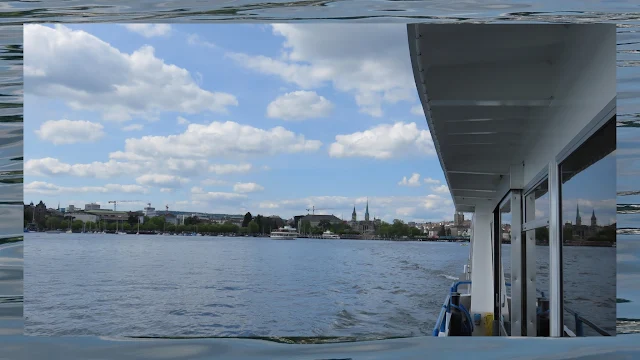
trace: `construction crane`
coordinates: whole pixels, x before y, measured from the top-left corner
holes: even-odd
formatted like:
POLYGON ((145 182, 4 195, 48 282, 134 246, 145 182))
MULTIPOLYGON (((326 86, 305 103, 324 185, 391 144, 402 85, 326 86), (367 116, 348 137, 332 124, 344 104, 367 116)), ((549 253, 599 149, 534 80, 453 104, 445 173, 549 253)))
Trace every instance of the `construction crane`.
POLYGON ((333 208, 315 208, 315 206, 311 206, 313 207, 309 209, 306 209, 306 210, 308 214, 310 210, 312 213, 312 215, 315 215, 315 211, 318 210, 318 211, 331 210, 336 210, 333 208))
POLYGON ((139 202, 139 200, 120 200, 116 201, 108 201, 109 204, 113 203, 114 205, 114 211, 116 211, 117 207, 117 203, 135 202, 139 202))

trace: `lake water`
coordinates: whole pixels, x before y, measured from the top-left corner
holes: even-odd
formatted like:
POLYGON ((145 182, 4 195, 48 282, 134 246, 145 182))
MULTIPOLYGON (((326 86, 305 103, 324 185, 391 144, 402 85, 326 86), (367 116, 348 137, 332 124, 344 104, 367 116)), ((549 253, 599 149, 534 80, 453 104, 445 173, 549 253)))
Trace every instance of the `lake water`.
MULTIPOLYGON (((165 337, 170 336, 234 336, 247 337, 266 336, 353 337, 360 339, 430 335, 444 299, 452 282, 461 272, 469 253, 469 247, 454 243, 403 242, 305 239, 293 241, 276 241, 260 238, 199 237, 72 234, 28 234, 24 247, 25 269, 24 296, 25 333, 33 335, 109 335, 165 337)), ((615 248, 569 248, 564 252, 567 259, 580 262, 581 267, 567 273, 568 278, 582 281, 564 282, 570 298, 580 302, 581 310, 588 313, 589 319, 615 333, 615 248)), ((543 290, 546 282, 548 247, 538 247, 538 259, 543 290)), ((509 245, 505 245, 505 270, 509 271, 509 245)))

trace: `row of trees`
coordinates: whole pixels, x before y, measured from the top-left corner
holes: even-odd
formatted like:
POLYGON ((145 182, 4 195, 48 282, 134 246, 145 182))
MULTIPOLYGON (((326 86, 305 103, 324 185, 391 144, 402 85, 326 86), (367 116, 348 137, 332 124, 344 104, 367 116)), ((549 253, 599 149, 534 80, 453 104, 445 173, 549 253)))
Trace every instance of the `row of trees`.
MULTIPOLYGON (((423 235, 422 231, 416 227, 410 226, 406 224, 402 221, 397 219, 391 224, 384 222, 381 223, 376 230, 376 235, 381 236, 386 238, 411 237, 409 238, 418 236, 423 235)), ((442 228, 443 235, 447 234, 446 233, 443 225, 442 228)))
POLYGON ((275 217, 266 217, 262 215, 256 215, 255 217, 249 212, 247 212, 244 217, 240 231, 241 233, 250 234, 269 234, 271 231, 279 229, 285 225, 283 220, 279 218, 275 217))
POLYGON ((138 217, 132 216, 126 221, 122 221, 117 224, 114 222, 84 222, 80 220, 74 220, 64 219, 60 217, 50 216, 46 220, 41 228, 48 230, 66 230, 70 228, 73 232, 86 231, 115 231, 116 229, 124 231, 138 231, 149 232, 164 231, 173 233, 192 232, 205 233, 224 234, 239 233, 240 230, 238 226, 229 222, 218 224, 201 223, 186 217, 184 225, 175 225, 170 223, 166 223, 163 217, 144 218, 144 222, 138 225, 138 217))
POLYGON ((327 220, 321 220, 317 226, 312 226, 309 220, 302 221, 299 231, 303 234, 320 235, 326 231, 330 231, 336 234, 342 235, 349 234, 359 234, 359 232, 351 228, 348 224, 342 223, 332 223, 327 220))

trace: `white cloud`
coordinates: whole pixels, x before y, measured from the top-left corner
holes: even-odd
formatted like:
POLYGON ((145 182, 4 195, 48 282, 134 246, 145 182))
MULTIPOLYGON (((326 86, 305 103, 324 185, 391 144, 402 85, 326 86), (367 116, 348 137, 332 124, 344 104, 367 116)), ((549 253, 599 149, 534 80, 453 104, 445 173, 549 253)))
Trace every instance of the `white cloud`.
POLYGON ((66 193, 137 193, 141 194, 149 192, 148 190, 142 186, 129 184, 124 185, 118 184, 107 184, 103 186, 68 187, 59 186, 54 184, 38 181, 34 181, 24 185, 24 192, 27 193, 49 195, 54 195, 66 193))
POLYGON ((187 37, 187 42, 189 45, 196 46, 201 46, 211 48, 217 48, 217 47, 214 43, 207 41, 203 39, 197 34, 189 34, 187 37))
POLYGON ((188 120, 183 117, 179 116, 177 118, 177 123, 181 125, 186 125, 190 123, 188 120))
POLYGON ((227 182, 222 180, 216 179, 206 179, 201 181, 201 184, 207 186, 222 186, 227 185, 227 182))
POLYGON ((161 187, 160 192, 167 193, 175 192, 173 191, 176 189, 170 188, 162 188, 161 187))
POLYGON ((143 129, 145 127, 141 124, 132 124, 122 128, 123 131, 139 131, 143 129))
POLYGON ((192 195, 195 195, 198 201, 210 202, 221 201, 231 201, 233 202, 246 199, 248 197, 243 194, 223 192, 208 192, 203 189, 199 187, 193 187, 191 190, 192 195))
POLYGON ((262 56, 252 56, 240 53, 226 54, 240 65, 264 74, 278 76, 285 81, 306 89, 319 87, 330 82, 337 91, 352 93, 361 112, 378 117, 383 115, 382 104, 392 104, 402 101, 415 101, 415 82, 413 77, 406 37, 406 26, 399 24, 272 24, 274 34, 284 37, 283 49, 284 53, 283 60, 262 56))
POLYGON ((238 105, 236 97, 228 93, 207 91, 199 87, 188 70, 167 63, 155 56, 153 46, 144 46, 130 54, 124 53, 85 31, 73 30, 59 24, 53 28, 36 24, 29 24, 24 27, 24 70, 25 92, 34 95, 63 99, 73 110, 88 110, 101 112, 105 120, 126 121, 135 116, 152 120, 156 118, 160 112, 169 111, 192 114, 207 111, 226 114, 228 107, 238 105))
POLYGON ((164 170, 174 173, 185 175, 196 175, 204 171, 209 163, 205 160, 197 159, 185 159, 167 158, 160 162, 164 164, 164 170))
POLYGON ((431 190, 439 194, 449 194, 449 190, 448 186, 443 184, 444 185, 440 185, 431 187, 431 190))
MULTIPOLYGON (((404 196, 368 197, 371 218, 375 217, 390 222, 399 217, 407 221, 440 221, 451 218, 454 211, 453 203, 450 197, 433 194, 423 196, 404 196)), ((358 220, 363 220, 367 197, 319 196, 312 196, 307 198, 289 199, 263 200, 257 203, 258 208, 265 211, 274 212, 283 217, 305 214, 313 205, 317 209, 327 209, 315 212, 317 214, 330 214, 350 220, 352 210, 355 202, 358 220)))
POLYGON ((412 107, 411 108, 410 112, 415 115, 422 116, 424 116, 424 110, 422 106, 423 105, 416 105, 412 107))
MULTIPOLYGON (((62 176, 106 179, 111 178, 131 176, 139 176, 139 180, 151 185, 168 188, 173 187, 177 184, 185 184, 188 177, 204 175, 211 172, 221 175, 235 173, 243 173, 252 170, 251 164, 219 164, 209 165, 207 160, 199 159, 184 159, 166 158, 150 159, 144 158, 126 159, 122 161, 112 159, 106 162, 94 162, 86 164, 68 164, 54 158, 30 159, 24 163, 25 176, 48 177, 62 176), (170 186, 162 186, 162 180, 175 184, 170 186)), ((115 158, 121 158, 118 154, 115 158)))
POLYGON ((35 131, 39 138, 57 145, 80 143, 91 143, 100 139, 105 135, 102 124, 81 120, 75 121, 63 119, 64 120, 50 120, 43 123, 38 130, 35 131))
POLYGON ((137 164, 120 162, 113 160, 106 162, 94 162, 86 164, 72 164, 64 163, 57 159, 48 157, 49 158, 35 159, 29 160, 24 163, 24 171, 26 176, 52 176, 61 175, 79 177, 107 178, 140 172, 141 166, 137 164))
POLYGON ((252 164, 213 164, 209 166, 209 171, 218 175, 221 175, 235 173, 246 173, 252 169, 252 164))
POLYGON ((319 95, 314 91, 294 91, 278 97, 267 106, 267 117, 285 120, 303 120, 313 118, 317 118, 326 117, 330 115, 334 107, 332 103, 324 97, 319 95))
POLYGON ((139 34, 147 38, 159 36, 166 36, 170 34, 172 30, 171 25, 167 24, 127 24, 124 25, 127 29, 131 31, 139 34))
POLYGON ((409 179, 405 175, 403 178, 398 184, 402 186, 408 186, 413 187, 420 186, 420 174, 416 173, 413 173, 409 179))
POLYGON ((425 178, 424 179, 424 183, 427 184, 440 184, 440 181, 435 179, 433 179, 429 177, 425 178))
POLYGON ((136 178, 136 182, 142 185, 151 186, 160 186, 166 188, 175 188, 179 187, 184 184, 185 184, 190 180, 177 176, 173 175, 159 174, 146 174, 136 178))
POLYGON ((120 157, 154 158, 163 156, 179 158, 199 158, 236 157, 246 155, 272 155, 280 153, 295 153, 309 151, 317 151, 323 143, 316 140, 307 140, 303 135, 294 133, 282 127, 277 127, 267 130, 228 121, 226 122, 213 122, 207 125, 197 124, 190 124, 183 134, 164 136, 145 136, 138 139, 132 138, 125 140, 125 152, 118 155, 120 157))
POLYGON ((416 208, 414 207, 400 207, 402 208, 397 208, 395 212, 398 215, 403 217, 407 217, 411 216, 416 212, 416 208))
POLYGON ((407 123, 399 122, 392 125, 385 124, 377 126, 363 132, 357 132, 352 134, 336 136, 336 141, 330 145, 329 154, 332 157, 370 157, 378 159, 387 159, 407 155, 421 154, 434 155, 435 150, 430 133, 426 130, 419 130, 416 123, 407 123))
POLYGON ((234 191, 238 193, 247 193, 261 191, 265 188, 258 184, 251 182, 249 183, 236 183, 233 188, 234 191))

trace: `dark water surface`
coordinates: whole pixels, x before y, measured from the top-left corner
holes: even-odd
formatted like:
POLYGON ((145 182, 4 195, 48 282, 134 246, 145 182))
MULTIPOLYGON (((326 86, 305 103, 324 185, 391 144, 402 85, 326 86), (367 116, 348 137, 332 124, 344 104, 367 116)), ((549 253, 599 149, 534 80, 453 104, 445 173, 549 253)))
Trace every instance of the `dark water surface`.
MULTIPOLYGON (((449 287, 461 272, 470 248, 456 243, 436 243, 299 239, 295 241, 273 241, 268 239, 248 238, 89 235, 85 234, 28 234, 25 243, 25 333, 32 335, 212 336, 319 336, 353 337, 360 339, 406 336, 430 335, 449 287)), ((565 282, 566 289, 593 321, 615 333, 615 248, 566 248, 565 257, 569 261, 579 260, 581 267, 567 273, 568 278, 581 281, 565 282), (609 265, 584 260, 589 258, 612 259, 609 265)), ((540 282, 545 288, 547 267, 548 247, 539 247, 540 282)), ((505 270, 509 273, 509 246, 505 245, 505 270)))
POLYGON ((74 234, 29 234, 25 242, 25 333, 42 335, 209 336, 354 336, 359 338, 422 335, 430 333, 449 286, 461 270, 470 248, 448 243, 431 243, 300 239, 295 241, 276 241, 258 238, 86 235, 74 234))

